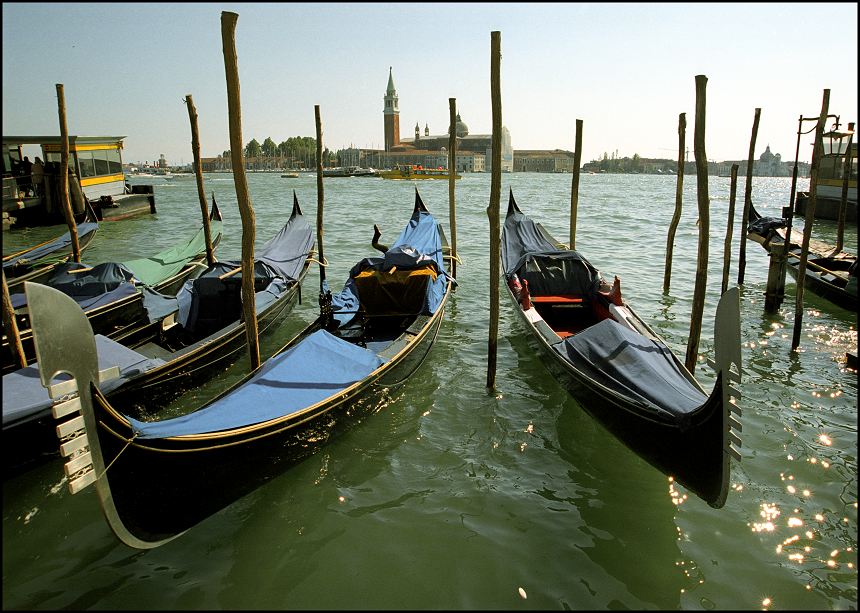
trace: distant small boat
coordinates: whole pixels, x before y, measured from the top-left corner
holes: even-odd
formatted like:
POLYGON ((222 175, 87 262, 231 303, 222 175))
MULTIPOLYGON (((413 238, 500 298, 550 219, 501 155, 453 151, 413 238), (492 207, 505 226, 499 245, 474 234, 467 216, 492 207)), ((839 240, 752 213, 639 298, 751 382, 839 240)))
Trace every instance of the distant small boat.
POLYGON ((288 173, 281 174, 281 178, 299 178, 299 174, 295 172, 286 172, 288 173))
MULTIPOLYGON (((397 166, 391 170, 379 171, 379 176, 386 179, 405 180, 438 179, 449 179, 450 175, 447 169, 439 167, 435 169, 429 168, 425 168, 419 165, 403 165, 397 166)), ((460 179, 461 175, 455 174, 454 179, 460 179)))
POLYGON ((356 166, 351 166, 347 167, 340 167, 323 169, 323 177, 365 177, 378 176, 378 172, 371 168, 363 168, 356 166))

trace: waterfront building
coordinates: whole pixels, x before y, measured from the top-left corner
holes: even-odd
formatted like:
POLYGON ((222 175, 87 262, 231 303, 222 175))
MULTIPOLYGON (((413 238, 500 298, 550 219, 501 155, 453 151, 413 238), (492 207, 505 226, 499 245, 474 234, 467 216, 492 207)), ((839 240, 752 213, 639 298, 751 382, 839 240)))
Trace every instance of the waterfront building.
POLYGON ((556 149, 554 150, 516 150, 514 153, 514 165, 513 170, 516 172, 548 172, 553 173, 572 172, 574 167, 574 153, 569 151, 556 149))
MULTIPOLYGON (((447 148, 449 144, 449 132, 431 135, 429 125, 425 123, 422 136, 420 124, 416 122, 413 139, 401 139, 399 132, 399 100, 393 80, 391 66, 384 101, 384 151, 378 153, 371 150, 361 150, 370 153, 370 159, 377 158, 378 162, 374 167, 384 168, 402 164, 411 164, 447 168, 447 148)), ((469 134, 468 126, 457 113, 455 127, 458 171, 474 172, 491 171, 492 147, 492 134, 469 134)), ((501 134, 502 154, 502 172, 513 172, 514 152, 511 143, 510 132, 503 125, 501 134)), ((359 164, 363 161, 359 153, 359 164)), ((341 164, 349 165, 342 159, 341 164)))

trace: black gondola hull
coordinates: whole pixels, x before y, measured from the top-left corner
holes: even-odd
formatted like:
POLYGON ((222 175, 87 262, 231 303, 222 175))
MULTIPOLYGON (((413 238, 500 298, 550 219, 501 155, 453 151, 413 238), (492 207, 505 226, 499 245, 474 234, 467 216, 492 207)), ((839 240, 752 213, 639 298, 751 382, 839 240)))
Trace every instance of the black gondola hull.
MULTIPOLYGON (((359 385, 322 403, 300 417, 283 419, 271 424, 251 427, 231 434, 216 433, 209 437, 175 437, 153 441, 137 440, 126 446, 126 441, 132 434, 129 424, 116 413, 97 391, 94 395, 94 407, 98 424, 98 440, 105 463, 111 466, 106 475, 113 504, 125 528, 134 537, 148 543, 156 543, 176 536, 221 509, 231 504, 318 450, 336 433, 348 428, 372 411, 390 391, 406 381, 424 360, 432 347, 444 316, 444 303, 433 317, 429 317, 412 345, 359 385)), ((285 350, 321 327, 316 321, 299 335, 285 350)))
POLYGON ((529 339, 550 371, 577 401, 583 409, 630 449, 647 462, 688 489, 714 507, 723 507, 727 496, 730 472, 730 460, 727 450, 727 408, 723 407, 720 377, 707 401, 681 425, 644 411, 640 405, 598 383, 553 349, 526 316, 509 287, 505 284, 508 295, 520 320, 530 333, 529 339))
MULTIPOLYGON (((138 293, 120 299, 87 312, 87 316, 94 333, 117 339, 137 334, 151 326, 144 307, 142 294, 138 293)), ((203 258, 199 258, 186 266, 178 273, 153 287, 155 291, 167 295, 175 295, 185 281, 201 271, 200 263, 203 258)), ((32 328, 30 324, 29 312, 16 314, 21 344, 28 364, 32 364, 36 359, 32 328)), ((20 368, 16 362, 12 347, 4 334, 3 341, 3 375, 20 368)))

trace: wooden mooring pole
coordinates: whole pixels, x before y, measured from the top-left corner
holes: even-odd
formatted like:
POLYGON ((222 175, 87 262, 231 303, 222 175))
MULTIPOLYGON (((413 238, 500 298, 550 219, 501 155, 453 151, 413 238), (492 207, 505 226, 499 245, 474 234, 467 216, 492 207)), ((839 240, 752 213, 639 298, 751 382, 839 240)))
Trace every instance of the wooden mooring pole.
POLYGON ((667 241, 666 258, 664 273, 664 279, 663 292, 668 294, 670 286, 674 242, 677 229, 682 213, 683 191, 685 156, 685 142, 686 122, 685 113, 679 113, 679 120, 678 130, 679 140, 679 149, 677 169, 676 188, 675 207, 669 230, 667 241))
POLYGON ((230 140, 233 175, 242 225, 242 295, 243 311, 251 368, 255 371, 261 364, 260 360, 254 277, 255 215, 249 193, 244 161, 242 132, 239 77, 237 55, 235 41, 235 29, 239 14, 223 11, 221 17, 222 43, 227 85, 230 140))
POLYGON ((209 220, 209 214, 208 207, 205 195, 202 171, 202 164, 200 154, 200 145, 198 127, 198 116, 193 101, 192 95, 188 94, 185 99, 188 110, 191 127, 192 139, 192 149, 196 181, 203 222, 204 235, 206 248, 206 256, 208 265, 211 266, 215 263, 209 220))
POLYGON ((690 335, 688 343, 685 364, 690 373, 694 373, 697 360, 702 318, 706 293, 709 243, 709 212, 708 167, 705 144, 706 88, 708 78, 704 75, 697 75, 695 79, 696 85, 696 106, 694 136, 694 153, 697 171, 697 194, 699 217, 699 237, 697 267, 691 317, 690 335))
POLYGON ((27 366, 26 358, 20 338, 20 334, 15 315, 7 282, 5 276, 5 271, 2 275, 3 309, 2 315, 7 337, 14 356, 18 365, 22 368, 27 366))
POLYGON ((324 288, 326 284, 325 265, 325 261, 323 245, 323 218, 324 196, 322 161, 322 131, 320 109, 320 105, 314 105, 315 114, 316 138, 316 173, 317 195, 317 212, 316 223, 318 250, 319 261, 320 287, 320 296, 321 306, 324 299, 324 288))
POLYGON ((491 171, 491 185, 489 203, 487 210, 490 227, 490 312, 488 354, 487 388, 491 390, 495 389, 495 379, 497 359, 497 345, 499 310, 500 243, 500 201, 501 179, 501 139, 502 133, 500 77, 501 46, 500 31, 491 31, 491 96, 492 118, 491 171))
POLYGON ((826 88, 823 93, 822 107, 818 122, 816 126, 810 178, 809 198, 806 204, 803 238, 801 248, 800 261, 798 267, 794 326, 791 349, 796 350, 799 346, 803 314, 803 299, 809 246, 817 201, 816 190, 820 165, 820 159, 823 153, 823 133, 828 114, 830 90, 826 88))
MULTIPOLYGON (((728 287, 728 278, 730 269, 731 255, 731 247, 733 231, 733 224, 736 200, 737 176, 739 167, 737 163, 731 166, 730 193, 726 237, 724 245, 724 259, 721 289, 721 295, 725 293, 728 287)), ((746 233, 741 231, 741 241, 745 240, 746 233)))
POLYGON ((569 248, 575 250, 575 244, 578 204, 578 197, 580 177, 580 172, 582 149, 582 142, 583 120, 577 119, 576 124, 574 162, 572 173, 571 194, 570 215, 569 248))
POLYGON ((72 243, 72 258, 74 262, 81 263, 81 254, 76 224, 69 196, 69 180, 68 176, 70 151, 69 145, 63 84, 56 84, 60 128, 61 144, 60 181, 60 198, 63 211, 69 230, 72 243))
POLYGON ((798 121, 798 126, 795 157, 793 168, 789 202, 788 206, 782 208, 782 216, 786 223, 785 232, 785 239, 781 248, 769 249, 771 256, 769 273, 765 301, 765 312, 771 314, 776 312, 784 300, 787 263, 791 241, 797 185, 800 139, 803 133, 802 128, 804 119, 801 114, 798 121), (772 275, 775 275, 772 282, 772 275))
MULTIPOLYGON (((745 195, 741 226, 744 238, 746 237, 749 220, 749 214, 752 201, 752 180, 757 133, 760 119, 761 109, 756 107, 747 162, 747 170, 745 188, 745 195)), ((741 286, 744 282, 746 259, 746 239, 740 241, 739 264, 738 278, 736 282, 741 286)))
POLYGON ((449 180, 448 184, 449 202, 449 223, 451 234, 451 265, 452 277, 456 279, 457 251, 456 208, 456 195, 455 185, 457 168, 456 165, 456 149, 457 145, 456 122, 456 98, 449 98, 449 114, 450 118, 448 160, 449 180))

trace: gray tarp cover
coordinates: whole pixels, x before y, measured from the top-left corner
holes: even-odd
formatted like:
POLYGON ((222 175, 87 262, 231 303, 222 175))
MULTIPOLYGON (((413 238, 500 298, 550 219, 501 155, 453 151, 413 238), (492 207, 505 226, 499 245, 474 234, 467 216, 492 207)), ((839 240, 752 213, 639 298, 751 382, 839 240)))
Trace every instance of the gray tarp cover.
MULTIPOLYGON (((49 414, 52 404, 46 389, 41 384, 37 362, 27 367, 3 376, 2 383, 2 422, 3 430, 49 414)), ((100 384, 100 388, 103 393, 111 391, 133 376, 164 363, 162 359, 150 359, 102 335, 95 335, 100 370, 117 365, 120 369, 120 377, 100 384)), ((65 377, 57 377, 57 380, 69 379, 65 377)))
POLYGON ((669 349, 664 345, 647 338, 611 319, 607 319, 554 345, 554 349, 588 377, 669 419, 683 424, 683 417, 696 409, 707 400, 707 396, 695 386, 682 374, 669 349))

